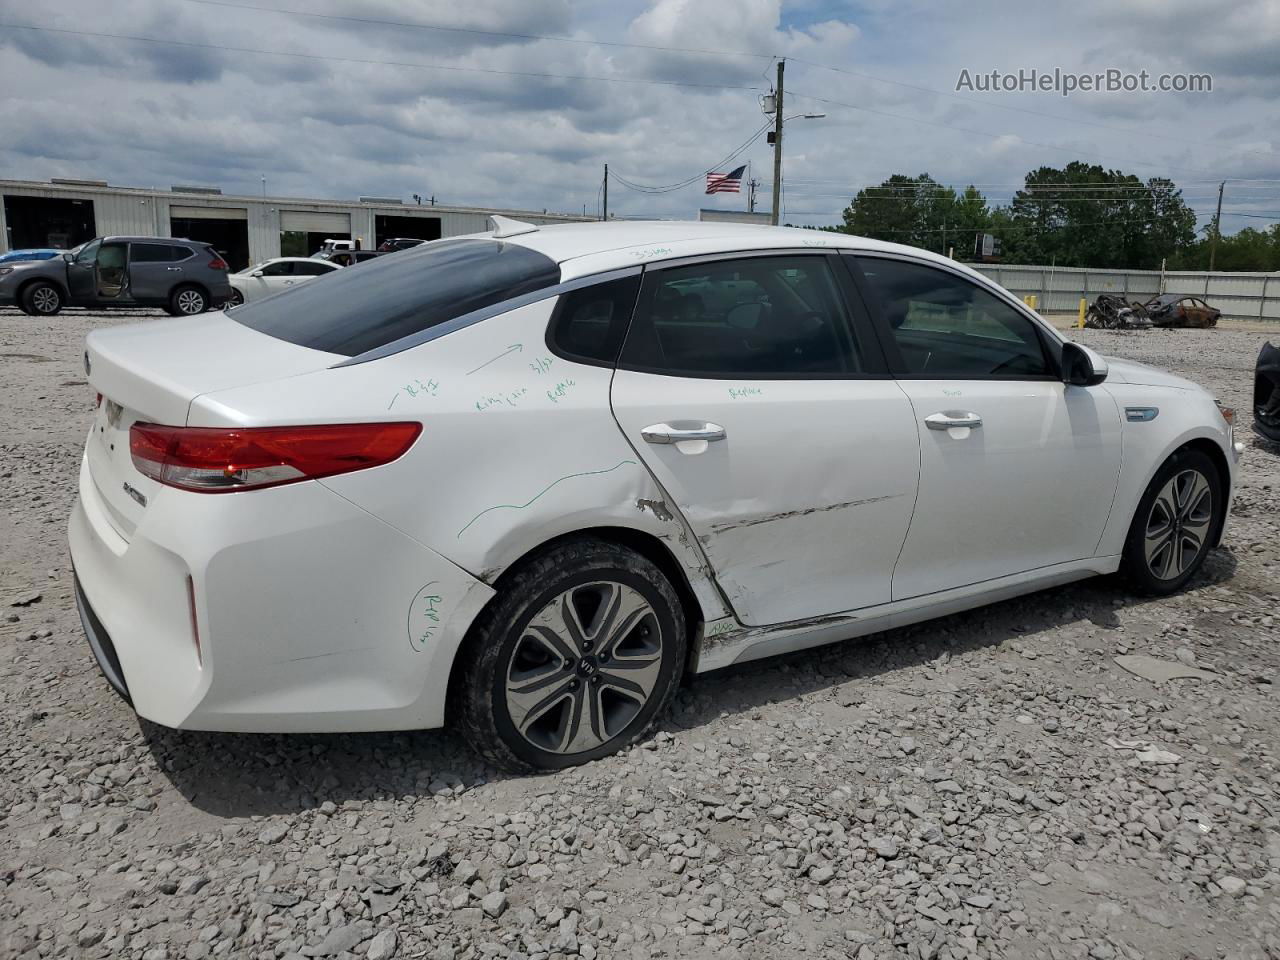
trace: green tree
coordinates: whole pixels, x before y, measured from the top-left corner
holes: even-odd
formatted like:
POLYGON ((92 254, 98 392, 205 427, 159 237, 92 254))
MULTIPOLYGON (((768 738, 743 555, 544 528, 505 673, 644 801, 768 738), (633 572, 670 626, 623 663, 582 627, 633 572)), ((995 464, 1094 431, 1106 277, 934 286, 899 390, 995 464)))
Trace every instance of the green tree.
POLYGON ((945 252, 948 247, 955 246, 964 254, 972 243, 973 233, 986 225, 989 215, 986 200, 972 185, 958 195, 954 189, 940 185, 927 172, 914 177, 896 173, 876 186, 860 190, 843 214, 843 232, 945 252))
POLYGON ((1135 176, 1074 160, 1063 169, 1042 167, 1027 174, 1023 188, 1016 193, 1007 211, 1013 228, 1004 244, 1005 259, 1010 262, 1051 263, 1067 266, 1157 269, 1162 259, 1195 242, 1195 216, 1182 199, 1180 190, 1169 180, 1156 177, 1144 182, 1135 176))

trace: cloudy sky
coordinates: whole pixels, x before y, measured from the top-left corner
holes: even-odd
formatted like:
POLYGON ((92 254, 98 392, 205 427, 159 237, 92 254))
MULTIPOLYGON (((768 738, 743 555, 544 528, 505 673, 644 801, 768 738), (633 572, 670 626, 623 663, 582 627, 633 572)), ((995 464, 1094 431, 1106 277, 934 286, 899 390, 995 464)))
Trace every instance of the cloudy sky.
MULTIPOLYGON (((700 174, 744 145, 765 123, 757 98, 770 89, 776 58, 786 57, 787 114, 823 111, 827 117, 788 124, 784 206, 788 222, 833 223, 854 192, 893 173, 923 174, 957 186, 975 182, 989 197, 1006 200, 1030 168, 1082 158, 1139 175, 1175 178, 1204 223, 1211 215, 1218 181, 1227 178, 1225 231, 1280 222, 1280 0, 1235 0, 1230 6, 1194 0, 1084 0, 1054 5, 974 0, 959 5, 906 0, 466 0, 60 0, 55 4, 0 0, 0 177, 41 180, 54 176, 99 178, 123 185, 207 184, 235 193, 282 195, 328 197, 436 195, 439 202, 597 213, 603 163, 631 184, 661 186, 696 178, 689 187, 655 194, 611 182, 610 211, 622 215, 695 216, 699 205, 743 209, 746 196, 703 196, 700 174), (1101 71, 1108 68, 1212 74, 1210 94, 955 93, 959 71, 1101 71)), ((768 209, 772 158, 762 136, 740 154, 761 180, 760 209, 768 209)))

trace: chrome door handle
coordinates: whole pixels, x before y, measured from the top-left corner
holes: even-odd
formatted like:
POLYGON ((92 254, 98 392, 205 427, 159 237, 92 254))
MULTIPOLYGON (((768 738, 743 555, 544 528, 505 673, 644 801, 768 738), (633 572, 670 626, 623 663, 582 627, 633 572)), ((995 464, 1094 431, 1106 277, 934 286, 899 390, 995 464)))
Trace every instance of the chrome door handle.
POLYGON ((295 283, 295 281, 290 279, 288 279, 284 281, 285 286, 286 285, 291 285, 295 283))
POLYGON ((166 268, 167 271, 172 272, 182 272, 183 268, 170 266, 166 268))
POLYGON ((656 444, 670 444, 685 441, 717 441, 726 439, 725 427, 709 422, 677 421, 673 423, 658 423, 642 429, 641 436, 646 442, 656 444))
POLYGON ((945 411, 932 414, 923 419, 929 429, 938 430, 946 430, 954 428, 974 428, 982 426, 982 418, 977 414, 970 412, 945 411))

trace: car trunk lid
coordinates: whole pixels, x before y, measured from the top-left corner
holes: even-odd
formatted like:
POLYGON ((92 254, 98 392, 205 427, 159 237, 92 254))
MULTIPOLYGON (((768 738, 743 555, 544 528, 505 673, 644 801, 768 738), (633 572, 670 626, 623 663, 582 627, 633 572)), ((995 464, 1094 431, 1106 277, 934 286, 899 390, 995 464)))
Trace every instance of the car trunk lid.
POLYGON ((191 402, 201 394, 295 376, 331 366, 343 357, 303 347, 258 333, 219 313, 165 321, 154 321, 91 332, 86 342, 85 361, 89 382, 102 397, 85 450, 91 478, 115 530, 128 541, 160 485, 134 468, 129 445, 129 428, 138 421, 178 426, 186 425, 191 402))

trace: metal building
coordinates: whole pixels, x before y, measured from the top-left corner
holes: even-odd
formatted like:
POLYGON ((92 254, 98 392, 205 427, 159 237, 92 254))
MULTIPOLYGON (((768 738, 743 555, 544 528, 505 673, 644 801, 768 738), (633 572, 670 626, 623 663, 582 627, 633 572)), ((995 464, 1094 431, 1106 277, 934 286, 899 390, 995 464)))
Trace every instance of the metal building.
POLYGON ((408 204, 391 198, 365 197, 355 202, 284 197, 228 196, 216 188, 175 185, 169 189, 118 187, 102 181, 55 179, 48 182, 0 180, 0 251, 33 247, 70 248, 96 236, 119 235, 175 236, 207 242, 216 248, 235 270, 281 255, 307 256, 317 251, 324 239, 355 239, 363 249, 372 249, 391 237, 411 237, 429 240, 488 230, 488 216, 495 213, 539 224, 581 221, 589 217, 482 208, 408 204))

